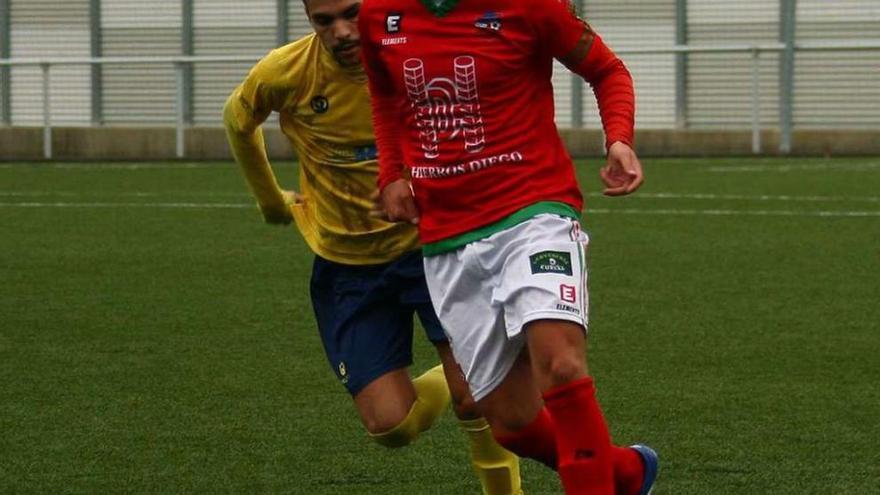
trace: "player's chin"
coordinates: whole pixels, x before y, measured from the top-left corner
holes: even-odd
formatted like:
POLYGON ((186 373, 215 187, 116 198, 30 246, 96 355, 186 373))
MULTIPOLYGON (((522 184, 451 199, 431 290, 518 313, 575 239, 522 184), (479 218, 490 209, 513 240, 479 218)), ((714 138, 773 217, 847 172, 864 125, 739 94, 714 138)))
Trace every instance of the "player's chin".
POLYGON ((346 49, 337 51, 335 54, 338 62, 342 65, 348 67, 358 66, 361 62, 360 47, 356 45, 346 49))
POLYGON ((353 68, 357 67, 361 65, 361 60, 359 56, 351 57, 347 57, 337 56, 336 60, 339 65, 344 68, 353 68))
POLYGON ((352 56, 340 57, 338 60, 341 66, 349 68, 356 67, 361 65, 361 59, 359 54, 352 56))

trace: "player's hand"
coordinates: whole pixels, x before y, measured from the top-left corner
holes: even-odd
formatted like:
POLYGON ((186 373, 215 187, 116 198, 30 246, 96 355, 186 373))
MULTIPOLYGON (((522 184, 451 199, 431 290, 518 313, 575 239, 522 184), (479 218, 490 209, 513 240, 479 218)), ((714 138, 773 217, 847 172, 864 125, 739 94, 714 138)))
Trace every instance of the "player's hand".
POLYGON ((275 205, 261 205, 260 208, 266 223, 276 225, 287 225, 294 219, 290 208, 291 205, 303 202, 303 197, 295 191, 282 190, 283 203, 275 205))
POLYGON ((619 141, 612 144, 608 153, 606 166, 600 170, 600 175, 606 187, 603 193, 608 196, 620 196, 629 194, 637 190, 644 181, 642 166, 634 150, 625 143, 619 141))
POLYGON ((406 179, 399 179, 387 185, 381 193, 377 191, 374 195, 374 207, 371 213, 373 216, 381 218, 391 222, 408 222, 414 224, 419 224, 419 215, 410 181, 406 179))
POLYGON ((302 195, 295 191, 289 190, 282 190, 282 195, 284 199, 285 204, 289 207, 291 205, 295 204, 302 203, 304 199, 302 195))

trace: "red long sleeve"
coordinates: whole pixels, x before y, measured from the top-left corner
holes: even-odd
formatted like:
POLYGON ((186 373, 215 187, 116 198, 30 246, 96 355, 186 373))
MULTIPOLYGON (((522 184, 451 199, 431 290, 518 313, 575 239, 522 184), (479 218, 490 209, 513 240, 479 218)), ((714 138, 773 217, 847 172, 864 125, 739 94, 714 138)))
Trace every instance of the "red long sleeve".
POLYGON ((570 68, 576 73, 584 78, 592 87, 597 100, 601 118, 606 136, 606 150, 615 142, 620 141, 631 147, 634 143, 635 99, 632 76, 621 60, 605 45, 600 36, 594 34, 593 41, 587 56, 578 66, 570 68))
POLYGON ((403 177, 404 162, 401 146, 401 137, 396 118, 399 113, 388 110, 395 104, 394 99, 378 91, 371 82, 370 86, 371 94, 372 116, 378 154, 379 170, 377 184, 380 191, 384 189, 387 185, 403 177))
POLYGON ((377 49, 369 35, 369 24, 365 22, 363 15, 359 20, 359 30, 361 34, 361 46, 363 62, 369 81, 369 88, 371 96, 372 118, 378 153, 379 170, 377 182, 380 192, 390 183, 403 177, 404 162, 401 139, 401 133, 405 131, 400 128, 399 120, 401 113, 398 108, 399 104, 394 95, 393 84, 379 61, 377 49))
POLYGON ((541 5, 536 9, 533 21, 536 30, 541 36, 550 55, 565 64, 570 70, 584 78, 592 87, 597 100, 606 137, 606 149, 617 140, 632 146, 634 133, 635 101, 632 77, 623 63, 603 41, 587 22, 576 15, 570 0, 533 0, 541 5))

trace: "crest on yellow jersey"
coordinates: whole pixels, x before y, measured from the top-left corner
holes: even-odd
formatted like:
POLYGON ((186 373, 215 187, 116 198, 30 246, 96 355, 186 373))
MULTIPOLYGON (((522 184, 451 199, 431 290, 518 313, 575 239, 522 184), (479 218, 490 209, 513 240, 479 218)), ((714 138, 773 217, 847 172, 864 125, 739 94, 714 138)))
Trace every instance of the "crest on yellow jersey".
POLYGON ((321 95, 317 95, 310 100, 310 105, 314 112, 320 114, 326 113, 329 109, 329 101, 325 96, 321 95))

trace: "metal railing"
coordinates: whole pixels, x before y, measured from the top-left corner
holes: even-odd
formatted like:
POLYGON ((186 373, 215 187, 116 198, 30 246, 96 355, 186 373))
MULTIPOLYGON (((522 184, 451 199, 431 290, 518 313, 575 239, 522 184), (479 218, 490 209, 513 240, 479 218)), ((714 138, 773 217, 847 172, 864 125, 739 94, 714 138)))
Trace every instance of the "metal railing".
MULTIPOLYGON (((185 82, 185 71, 194 64, 203 63, 246 62, 254 63, 260 58, 255 56, 174 56, 170 57, 113 57, 91 58, 22 58, 0 59, 0 67, 38 66, 42 73, 43 156, 47 159, 52 158, 52 119, 50 106, 51 96, 50 90, 51 68, 57 66, 95 66, 120 64, 173 65, 175 70, 176 157, 185 158, 185 131, 188 126, 185 116, 186 101, 185 82)), ((762 127, 760 118, 762 89, 760 82, 760 63, 762 53, 782 53, 787 46, 783 43, 739 44, 697 46, 693 45, 675 45, 663 47, 615 50, 620 56, 636 55, 709 54, 751 54, 751 117, 752 151, 757 154, 762 150, 761 135, 762 127)), ((872 51, 880 50, 880 39, 833 42, 797 42, 794 47, 795 52, 872 51)), ((572 105, 578 108, 582 105, 581 91, 572 88, 572 105)), ((780 124, 781 133, 791 132, 790 126, 780 124)), ((783 135, 783 141, 791 138, 783 135)))
POLYGON ((94 66, 118 64, 173 65, 175 69, 175 84, 176 96, 175 100, 176 130, 176 157, 185 158, 185 130, 188 126, 185 120, 186 97, 185 90, 185 72, 189 64, 215 62, 256 62, 260 57, 244 56, 202 57, 194 56, 175 56, 173 57, 113 57, 91 58, 42 58, 32 59, 24 58, 0 59, 0 66, 37 66, 41 68, 42 80, 43 154, 46 159, 52 158, 52 127, 50 105, 51 97, 50 86, 51 76, 50 69, 54 66, 78 66, 87 65, 94 66))

